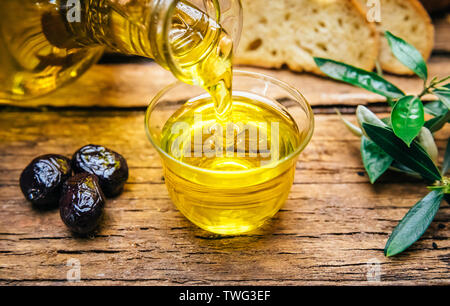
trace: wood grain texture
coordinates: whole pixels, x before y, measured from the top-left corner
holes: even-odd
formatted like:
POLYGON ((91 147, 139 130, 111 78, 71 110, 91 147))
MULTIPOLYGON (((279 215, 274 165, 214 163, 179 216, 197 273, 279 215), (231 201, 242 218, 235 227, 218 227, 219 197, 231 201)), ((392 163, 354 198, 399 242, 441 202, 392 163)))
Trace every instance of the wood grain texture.
MULTIPOLYGON (((359 156, 359 140, 344 129, 336 115, 316 114, 316 129, 311 143, 300 157, 292 190, 286 205, 269 223, 255 233, 236 237, 223 237, 209 234, 193 225, 179 213, 169 199, 162 177, 161 165, 158 156, 145 137, 143 126, 144 111, 110 110, 16 111, 4 109, 0 114, 0 284, 66 284, 67 260, 73 258, 80 260, 82 284, 137 284, 158 285, 179 284, 236 285, 282 285, 341 284, 367 285, 368 261, 379 260, 381 267, 381 284, 450 284, 450 224, 449 220, 450 206, 444 203, 431 226, 420 241, 403 254, 394 258, 384 258, 382 250, 389 234, 408 208, 427 192, 422 182, 397 174, 384 175, 375 186, 370 185, 359 156), (99 143, 118 151, 127 158, 130 168, 130 177, 123 194, 107 203, 105 218, 99 231, 91 238, 74 237, 62 223, 57 210, 44 212, 33 209, 23 198, 18 185, 18 178, 25 165, 37 155, 51 152, 69 155, 86 143, 99 143)), ((437 142, 441 154, 450 135, 450 128, 437 133, 437 142)), ((346 115, 347 119, 354 120, 354 115, 346 115)))
MULTIPOLYGON (((19 103, 25 107, 39 106, 68 107, 73 106, 80 107, 108 107, 127 108, 145 107, 156 94, 161 89, 175 80, 170 73, 154 63, 142 63, 136 64, 128 63, 113 65, 97 65, 93 67, 77 81, 49 95, 38 99, 26 101, 19 103)), ((293 73, 287 70, 274 70, 248 67, 242 69, 263 73, 277 78, 286 82, 301 91, 311 105, 330 106, 368 104, 386 101, 383 97, 358 88, 309 74, 301 73, 293 73)), ((421 92, 423 84, 419 78, 411 77, 387 76, 387 79, 409 94, 417 94, 421 92)), ((450 75, 450 61, 444 56, 436 55, 429 60, 429 75, 442 77, 450 75)), ((431 95, 426 99, 434 99, 431 95)))
MULTIPOLYGON (((210 234, 194 226, 179 213, 170 200, 164 184, 160 162, 156 152, 146 139, 143 125, 145 108, 151 98, 163 87, 174 80, 169 73, 152 63, 96 65, 75 83, 41 99, 19 103, 27 109, 0 107, 0 284, 14 285, 47 284, 67 285, 66 274, 70 268, 66 264, 69 259, 79 259, 81 267, 81 285, 197 285, 363 285, 382 284, 409 285, 450 284, 450 205, 443 203, 434 221, 423 237, 407 251, 394 258, 385 258, 382 250, 390 232, 412 205, 428 192, 421 181, 395 173, 382 176, 376 185, 371 185, 361 163, 358 138, 346 131, 332 109, 336 106, 348 113, 345 117, 354 122, 354 107, 358 104, 368 104, 382 116, 387 116, 383 98, 359 89, 308 74, 296 74, 283 70, 249 69, 272 75, 296 86, 316 109, 316 130, 310 144, 300 156, 292 191, 287 202, 280 212, 262 228, 251 234, 234 237, 223 237, 210 234), (23 167, 39 154, 58 153, 70 156, 77 148, 89 143, 102 144, 121 153, 127 158, 130 168, 130 177, 123 194, 107 203, 105 217, 99 230, 91 238, 79 238, 70 233, 61 221, 57 210, 43 211, 35 210, 24 199, 18 184, 18 179, 23 167), (379 261, 381 269, 381 283, 366 282, 370 261, 379 261), (27 108, 36 106, 51 106, 50 110, 27 108)), ((436 53, 430 60, 430 75, 450 75, 448 20, 440 19, 436 24, 436 53)), ((421 81, 416 78, 388 76, 388 79, 410 94, 421 91, 421 81)), ((450 133, 449 127, 436 135, 441 161, 445 145, 450 133)))
MULTIPOLYGON (((443 18, 436 18, 433 22, 435 29, 435 40, 434 51, 437 53, 446 53, 450 52, 450 13, 447 9, 447 12, 443 18)), ((450 4, 450 1, 446 1, 449 2, 450 4)))
MULTIPOLYGON (((38 99, 20 102, 23 107, 49 106, 56 107, 89 107, 96 106, 101 107, 134 108, 147 106, 150 100, 161 89, 175 80, 170 73, 152 62, 142 62, 131 64, 106 64, 94 66, 77 81, 49 95, 38 99)), ((293 73, 287 70, 258 69, 245 67, 244 69, 267 74, 278 78, 292 85, 303 93, 311 105, 330 106, 368 104, 385 101, 383 97, 352 86, 335 82, 328 79, 304 73, 293 73)), ((450 74, 450 63, 447 56, 450 50, 450 15, 433 19, 435 27, 435 55, 429 59, 429 75, 442 77, 450 74)), ((418 78, 387 75, 387 79, 409 94, 420 93, 423 84, 418 78)), ((426 99, 434 99, 431 95, 426 99)))

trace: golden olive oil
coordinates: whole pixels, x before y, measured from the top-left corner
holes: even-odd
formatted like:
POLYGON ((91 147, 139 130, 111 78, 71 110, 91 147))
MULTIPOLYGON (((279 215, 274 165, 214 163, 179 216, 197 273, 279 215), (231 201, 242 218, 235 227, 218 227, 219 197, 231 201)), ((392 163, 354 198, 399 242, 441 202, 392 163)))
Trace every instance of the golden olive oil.
POLYGON ((172 28, 169 34, 170 45, 172 46, 174 59, 179 65, 182 73, 179 78, 187 83, 198 85, 206 89, 210 94, 214 102, 215 110, 217 117, 223 121, 226 121, 231 113, 232 62, 233 46, 233 41, 223 28, 207 15, 194 10, 191 6, 187 6, 182 1, 178 6, 177 14, 174 15, 172 22, 172 28), (193 20, 194 16, 200 16, 195 20, 193 20), (195 27, 191 26, 195 23, 195 27))
POLYGON ((209 231, 222 234, 237 234, 253 230, 275 214, 286 200, 293 182, 296 159, 282 162, 299 147, 303 140, 295 121, 281 105, 264 97, 246 93, 232 96, 232 40, 222 28, 210 21, 201 38, 193 33, 186 35, 190 30, 181 20, 178 24, 180 32, 174 31, 172 46, 177 46, 178 61, 182 63, 183 75, 191 75, 193 84, 201 85, 211 96, 192 98, 173 114, 164 125, 160 141, 161 148, 179 163, 167 160, 164 164, 166 184, 172 199, 180 211, 192 222, 209 231), (181 37, 190 37, 188 43, 181 37), (188 46, 188 53, 183 47, 188 46))
POLYGON ((269 167, 276 165, 282 159, 295 151, 301 142, 299 130, 294 120, 282 107, 267 99, 259 96, 241 93, 241 95, 233 97, 232 108, 227 121, 223 121, 217 116, 215 104, 210 97, 205 97, 191 100, 176 111, 164 125, 161 138, 161 148, 173 157, 182 162, 197 167, 210 170, 227 171, 239 171, 248 170, 262 166, 269 167))
POLYGON ((169 158, 163 158, 166 183, 173 201, 185 216, 200 227, 220 234, 237 234, 254 229, 276 213, 287 198, 294 176, 296 158, 288 158, 304 140, 295 122, 282 106, 264 97, 242 93, 232 96, 232 64, 233 42, 227 32, 213 19, 189 1, 179 1, 174 9, 167 33, 154 27, 160 21, 152 19, 161 1, 151 0, 81 0, 80 12, 83 17, 80 22, 68 22, 63 0, 1 0, 0 8, 0 101, 12 98, 18 99, 42 95, 77 77, 97 60, 105 46, 122 53, 139 55, 151 58, 184 82, 203 87, 210 95, 190 99, 166 121, 160 141, 161 147, 169 158))
MULTIPOLYGON (((0 103, 9 102, 10 99, 22 99, 36 97, 47 93, 76 78, 100 58, 103 48, 98 45, 87 47, 80 46, 67 48, 62 46, 58 47, 50 42, 44 32, 43 22, 48 13, 54 11, 57 6, 54 1, 8 0, 0 0, 0 103)), ((63 26, 54 26, 54 32, 64 36, 63 26)))
POLYGON ((226 121, 222 121, 217 115, 214 101, 209 97, 202 97, 191 99, 173 114, 163 127, 160 143, 161 148, 175 160, 164 159, 165 181, 171 196, 178 209, 193 222, 204 229, 221 234, 237 234, 255 229, 275 214, 286 200, 293 182, 296 158, 292 160, 287 159, 300 145, 306 137, 305 133, 300 132, 294 120, 282 106, 263 97, 241 92, 232 98, 232 110, 226 121))
MULTIPOLYGON (((221 92, 217 97, 228 95, 224 92, 231 86, 231 75, 225 75, 231 71, 226 67, 231 66, 231 53, 232 43, 229 37, 216 22, 192 3, 184 0, 178 2, 169 21, 168 33, 159 30, 159 25, 164 24, 169 16, 163 15, 155 17, 155 12, 159 10, 162 2, 170 3, 172 0, 81 0, 77 1, 57 0, 1 0, 0 5, 0 102, 6 102, 10 99, 23 99, 35 97, 48 93, 76 78, 97 61, 105 47, 125 54, 138 55, 155 59, 161 66, 172 71, 176 77, 187 83, 193 84, 221 92), (72 13, 73 7, 66 7, 79 2, 79 22, 72 13), (171 56, 167 55, 168 50, 159 50, 160 46, 170 46, 171 56)), ((219 112, 226 112, 218 106, 219 112)))

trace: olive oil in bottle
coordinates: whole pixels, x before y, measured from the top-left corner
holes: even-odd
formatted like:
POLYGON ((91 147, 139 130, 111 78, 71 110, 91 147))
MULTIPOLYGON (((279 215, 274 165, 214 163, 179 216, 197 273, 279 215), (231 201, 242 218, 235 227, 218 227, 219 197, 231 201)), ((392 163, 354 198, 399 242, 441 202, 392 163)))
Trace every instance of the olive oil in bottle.
POLYGON ((231 75, 226 77, 227 70, 221 70, 222 62, 230 61, 226 66, 231 65, 231 40, 213 18, 194 5, 198 1, 150 0, 79 0, 75 1, 59 0, 1 0, 0 5, 0 103, 14 99, 18 100, 35 97, 45 94, 75 79, 97 61, 105 47, 125 54, 136 55, 152 58, 163 67, 172 71, 176 77, 187 83, 199 85, 205 88, 216 87, 220 93, 230 86, 231 75))
MULTIPOLYGON (((8 103, 11 99, 20 100, 39 96, 49 92, 76 78, 100 58, 103 47, 96 45, 89 47, 78 46, 68 47, 53 45, 48 39, 44 32, 43 25, 48 14, 56 11, 58 7, 55 1, 4 0, 0 2, 0 103, 8 103)), ((54 26, 55 35, 64 35, 65 31, 61 30, 62 26, 54 26)))

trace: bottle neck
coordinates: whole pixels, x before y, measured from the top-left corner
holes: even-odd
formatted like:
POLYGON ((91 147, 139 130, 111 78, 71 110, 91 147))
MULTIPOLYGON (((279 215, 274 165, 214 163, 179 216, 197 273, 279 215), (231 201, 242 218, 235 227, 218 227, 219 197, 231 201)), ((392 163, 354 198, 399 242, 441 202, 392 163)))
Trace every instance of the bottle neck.
POLYGON ((70 5, 74 1, 60 0, 60 7, 59 18, 61 18, 69 38, 65 43, 74 46, 82 47, 96 45, 101 45, 107 47, 112 50, 123 54, 144 56, 145 57, 154 58, 150 41, 151 32, 150 25, 155 22, 151 20, 153 11, 158 1, 145 0, 131 1, 105 0, 79 0, 79 7, 70 5))
MULTIPOLYGON (((226 32, 215 20, 219 18, 219 0, 209 0, 205 2, 214 3, 214 13, 210 10, 206 13, 194 6, 194 0, 83 0, 74 1, 59 0, 59 10, 45 15, 42 19, 43 28, 48 40, 54 45, 61 48, 76 48, 97 45, 105 46, 114 51, 125 54, 142 56, 154 59, 158 64, 169 70, 178 78, 185 82, 202 86, 208 85, 201 83, 197 75, 200 69, 205 70, 205 56, 216 53, 220 50, 230 54, 232 50, 222 45, 232 45, 228 36, 224 39, 226 32), (208 17, 215 14, 216 19, 208 17)), ((236 9, 228 11, 232 12, 241 10, 239 4, 236 9)), ((215 74, 204 71, 205 75, 215 74)), ((238 4, 235 0, 229 0, 238 4)), ((228 56, 221 54, 223 58, 228 56)))
POLYGON ((176 1, 172 0, 82 0, 76 1, 60 0, 59 11, 46 14, 41 21, 48 40, 54 45, 61 48, 76 48, 97 45, 102 45, 113 51, 124 54, 141 56, 151 58, 166 69, 173 70, 178 68, 173 66, 173 57, 181 54, 185 54, 208 42, 203 39, 211 36, 211 20, 207 15, 185 0, 176 1), (74 6, 74 2, 79 4, 74 6))

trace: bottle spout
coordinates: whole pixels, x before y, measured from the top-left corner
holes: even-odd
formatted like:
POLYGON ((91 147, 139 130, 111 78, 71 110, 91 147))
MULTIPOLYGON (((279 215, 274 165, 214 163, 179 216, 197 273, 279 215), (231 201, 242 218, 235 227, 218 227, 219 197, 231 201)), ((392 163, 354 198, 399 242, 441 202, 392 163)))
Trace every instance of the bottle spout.
POLYGON ((239 42, 242 26, 242 8, 240 0, 177 0, 173 1, 161 1, 157 11, 156 9, 152 16, 152 20, 165 21, 152 23, 151 38, 152 48, 155 52, 155 60, 162 66, 169 70, 179 79, 186 83, 201 86, 205 89, 216 84, 225 78, 224 74, 230 74, 231 68, 232 55, 239 42))
POLYGON ((240 40, 243 23, 243 14, 241 2, 240 0, 203 0, 209 2, 217 2, 219 9, 218 23, 220 24, 231 37, 233 41, 233 51, 236 51, 240 40))

